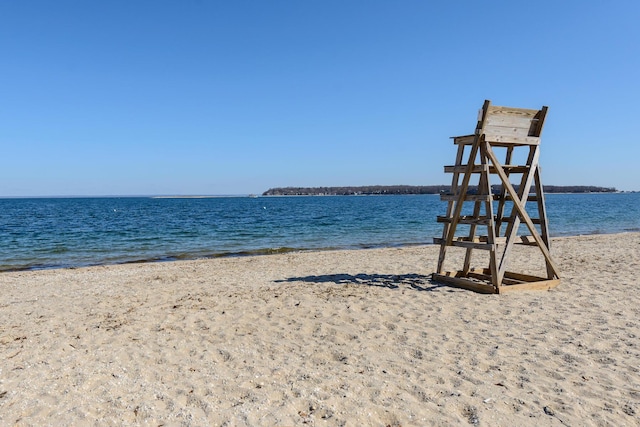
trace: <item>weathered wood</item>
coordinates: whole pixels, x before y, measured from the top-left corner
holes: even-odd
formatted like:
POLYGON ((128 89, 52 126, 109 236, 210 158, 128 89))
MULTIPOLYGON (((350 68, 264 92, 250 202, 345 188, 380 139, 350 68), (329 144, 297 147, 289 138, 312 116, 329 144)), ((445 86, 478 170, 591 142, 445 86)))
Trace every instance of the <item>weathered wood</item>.
MULTIPOLYGON (((493 244, 477 242, 454 239, 448 246, 477 249, 484 250, 491 250, 496 248, 493 244)), ((441 244, 446 243, 446 240, 439 238, 434 238, 433 240, 435 244, 441 244)))
MULTIPOLYGON (((482 225, 488 225, 491 221, 489 217, 484 215, 477 217, 473 215, 469 215, 467 216, 463 215, 463 216, 458 217, 457 223, 461 224, 482 225)), ((449 223, 449 224, 453 222, 453 218, 448 217, 444 216, 437 216, 436 218, 437 222, 442 223, 449 223)), ((517 217, 513 219, 509 217, 504 217, 499 219, 502 223, 507 223, 509 224, 517 221, 519 225, 520 220, 517 217)), ((487 202, 490 196, 486 195, 482 198, 478 198, 473 201, 480 202, 487 202)), ((530 218, 530 221, 534 224, 541 224, 541 219, 537 218, 530 218)), ((495 222, 498 220, 497 216, 493 216, 495 222)))
MULTIPOLYGON (((442 272, 443 266, 446 255, 447 245, 441 245, 438 261, 437 270, 438 273, 442 272)), ((462 164, 464 156, 466 145, 459 145, 457 150, 456 159, 456 165, 462 164)), ((457 192, 459 176, 459 173, 454 173, 452 180, 451 191, 454 195, 457 192)), ((452 215, 454 207, 455 200, 449 200, 447 204, 447 209, 446 214, 449 218, 452 215)), ((447 238, 449 228, 449 224, 445 223, 443 227, 443 231, 442 236, 443 240, 447 238)))
POLYGON ((534 275, 527 274, 508 271, 505 272, 505 277, 512 279, 519 280, 523 282, 534 282, 543 281, 547 280, 547 278, 534 275))
MULTIPOLYGON (((491 196, 487 195, 471 194, 464 194, 464 202, 471 201, 489 201, 489 199, 495 200, 495 198, 491 196)), ((459 200, 460 195, 452 194, 440 194, 440 201, 450 201, 459 200)))
MULTIPOLYGON (((494 195, 494 200, 498 200, 496 201, 502 200, 506 202, 511 202, 512 200, 511 196, 509 195, 503 195, 505 196, 498 195, 494 195)), ((529 194, 527 197, 526 201, 538 201, 539 197, 536 195, 529 194)))
MULTIPOLYGON (((534 171, 535 184, 538 189, 539 187, 538 193, 540 197, 537 200, 538 211, 540 216, 540 221, 541 235, 543 240, 547 246, 549 250, 551 249, 550 244, 549 232, 547 218, 545 201, 544 194, 544 189, 541 181, 540 174, 540 166, 534 171)), ((547 275, 550 280, 551 279, 557 276, 557 272, 555 272, 553 267, 548 262, 546 263, 547 275)))
POLYGON ((560 284, 560 279, 547 279, 535 276, 525 275, 509 272, 505 274, 505 280, 501 286, 495 286, 491 283, 492 277, 488 269, 471 269, 467 274, 462 271, 448 272, 441 274, 434 273, 431 278, 436 281, 471 290, 482 293, 497 293, 501 294, 514 291, 531 290, 548 290, 552 289, 560 284))
MULTIPOLYGON (((499 264, 498 277, 502 278, 506 269, 506 260, 516 237, 520 223, 520 216, 516 215, 517 205, 522 206, 525 213, 523 197, 530 192, 531 185, 533 181, 533 174, 529 173, 522 176, 519 188, 517 193, 512 192, 513 188, 510 188, 503 183, 505 194, 509 194, 514 205, 512 209, 512 213, 508 221, 508 226, 505 234, 507 238, 506 246, 499 264)), ((527 162, 534 171, 537 167, 539 152, 539 146, 532 146, 529 150, 529 154, 527 162)), ((501 179, 510 182, 507 171, 503 171, 503 176, 499 171, 497 172, 501 179)), ((495 162, 494 154, 488 152, 487 155, 495 162)), ((529 216, 529 221, 534 222, 529 216)))
POLYGON ((479 282, 464 278, 458 277, 439 274, 433 273, 432 279, 439 282, 446 283, 453 286, 462 288, 470 290, 481 293, 490 294, 496 293, 495 288, 491 285, 479 282))
MULTIPOLYGON (((511 173, 525 173, 529 171, 530 167, 527 165, 502 165, 503 169, 511 173)), ((460 173, 464 173, 466 170, 466 165, 462 165, 456 166, 452 165, 444 166, 444 173, 453 173, 455 172, 460 173)), ((482 165, 474 165, 474 166, 471 172, 474 173, 481 173, 485 170, 482 165)), ((490 173, 496 173, 494 167, 490 165, 490 173)))
POLYGON ((450 137, 454 140, 454 144, 459 145, 471 145, 475 142, 476 135, 465 135, 463 136, 458 136, 450 137))
POLYGON ((486 100, 480 112, 474 135, 452 137, 458 149, 455 166, 445 166, 445 172, 453 174, 451 194, 440 194, 440 199, 447 202, 447 214, 436 219, 443 224, 442 239, 434 239, 434 243, 440 244, 440 254, 434 279, 456 286, 488 293, 501 293, 514 290, 539 289, 551 289, 559 284, 558 270, 551 258, 549 250, 549 238, 543 189, 538 166, 540 136, 547 112, 547 107, 537 110, 493 106, 486 100), (543 257, 547 267, 547 278, 510 272, 506 268, 511 249, 516 243, 537 247, 543 257), (455 273, 443 273, 444 260, 449 246, 466 248, 463 268, 455 273), (478 270, 470 268, 472 252, 477 249, 489 251, 489 267, 478 270), (529 148, 529 155, 525 165, 511 165, 513 149, 524 146, 529 148), (478 194, 467 194, 472 175, 479 176, 478 194), (500 164, 493 147, 507 147, 507 153, 504 164, 500 164), (493 195, 490 176, 497 176, 502 184, 499 194, 493 195), (532 218, 525 206, 527 201, 535 201, 539 218, 532 218), (455 236, 458 224, 470 225, 468 236, 455 236), (473 215, 461 215, 465 203, 473 203, 473 215), (528 228, 531 236, 518 236, 521 221, 528 228), (510 175, 519 175, 520 180, 517 192, 510 180, 510 175), (477 227, 486 227, 486 235, 476 235, 477 227), (499 245, 505 245, 499 263, 497 250, 499 245), (463 165, 465 147, 471 148, 467 160, 463 165), (505 235, 500 237, 501 224, 507 224, 505 235), (493 200, 498 201, 498 209, 494 212, 493 200), (535 180, 535 194, 529 193, 535 180), (510 209, 509 215, 505 216, 506 208, 510 209), (458 182, 462 174, 462 183, 458 182))
MULTIPOLYGON (((469 277, 474 278, 485 281, 488 283, 492 283, 493 279, 491 274, 478 273, 471 270, 467 275, 469 277)), ((501 286, 521 284, 526 282, 513 279, 503 278, 501 286)))
MULTIPOLYGON (((479 235, 472 238, 466 236, 462 236, 456 237, 454 241, 461 241, 479 243, 486 243, 489 241, 488 236, 484 235, 479 235)), ((514 243, 517 245, 534 246, 538 244, 535 241, 532 236, 521 235, 523 236, 516 236, 514 243)), ((499 245, 506 244, 507 237, 496 237, 495 244, 499 245)), ((444 240, 440 238, 433 238, 434 244, 441 244, 444 240)))
MULTIPOLYGON (((514 208, 516 209, 521 220, 526 224, 540 249, 546 261, 552 270, 555 276, 558 277, 558 270, 552 260, 548 249, 528 215, 523 204, 517 199, 517 193, 509 181, 508 178, 500 168, 497 168, 497 172, 508 193, 512 194, 514 208)), ((498 162, 494 153, 488 149, 487 154, 495 166, 498 162)), ((513 228, 517 230, 517 226, 513 228)), ((451 230, 449 232, 451 235, 451 230)))
POLYGON ((507 143, 511 145, 515 144, 532 145, 538 145, 540 141, 538 137, 532 137, 528 135, 529 131, 528 129, 518 128, 491 127, 485 131, 485 140, 492 143, 497 142, 507 143))
MULTIPOLYGON (((499 274, 496 256, 496 244, 495 246, 496 235, 494 218, 493 202, 485 202, 485 211, 487 215, 491 220, 487 226, 488 244, 491 244, 489 260, 489 265, 492 285, 497 289, 502 283, 502 279, 499 274)), ((481 178, 481 183, 483 183, 485 187, 484 192, 491 195, 490 172, 490 167, 487 155, 487 150, 491 148, 486 140, 482 140, 480 148, 481 152, 481 161, 485 167, 485 172, 481 178)), ((468 251, 465 258, 464 267, 465 271, 468 270, 471 253, 468 251)))
MULTIPOLYGON (((458 193, 460 194, 458 201, 456 201, 452 217, 453 219, 449 228, 448 232, 446 245, 450 246, 454 236, 457 223, 461 213, 464 200, 464 195, 467 191, 472 173, 471 173, 478 150, 478 140, 471 147, 471 151, 463 179, 462 185, 458 193)), ((477 140, 484 138, 480 136, 477 140)))
POLYGON ((538 110, 530 110, 530 113, 522 115, 516 114, 512 114, 512 111, 505 111, 502 113, 496 112, 498 111, 490 107, 488 116, 484 128, 485 131, 493 127, 520 128, 529 130, 531 126, 531 120, 538 114, 538 110))
POLYGON ((543 106, 539 112, 536 115, 532 121, 532 126, 531 135, 539 137, 541 134, 545 121, 546 115, 548 110, 548 106, 543 106))
MULTIPOLYGON (((462 186, 459 191, 453 189, 453 192, 459 194, 459 199, 455 202, 455 206, 453 211, 453 215, 447 215, 453 218, 453 220, 448 230, 446 245, 450 245, 453 240, 457 223, 457 219, 460 215, 464 201, 464 195, 466 194, 471 176, 471 171, 473 168, 478 152, 479 145, 483 138, 482 131, 486 117, 486 114, 491 104, 490 100, 485 100, 480 115, 477 125, 473 145, 472 143, 469 158, 463 178, 462 186)), ((457 184, 457 177, 456 179, 456 186, 457 184)))
POLYGON ((484 128, 486 133, 491 133, 495 131, 499 133, 502 131, 525 137, 530 136, 535 136, 531 130, 533 117, 524 117, 508 114, 492 114, 490 111, 484 128))
POLYGON ((505 116, 520 117, 532 119, 538 115, 539 110, 532 109, 528 109, 512 107, 489 105, 487 109, 488 114, 498 116, 505 116))
MULTIPOLYGON (((490 221, 489 217, 483 216, 476 217, 472 216, 462 216, 458 217, 457 222, 460 224, 488 225, 490 221)), ((444 223, 453 223, 453 218, 442 216, 437 216, 437 222, 444 223)))
POLYGON ((501 138, 495 138, 501 140, 492 140, 486 139, 491 143, 492 147, 511 147, 509 146, 515 147, 526 146, 539 145, 539 141, 536 142, 534 139, 530 139, 513 141, 505 141, 501 138))
MULTIPOLYGON (((499 196, 499 200, 497 212, 496 229, 496 234, 500 236, 500 232, 503 221, 504 212, 506 204, 506 199, 507 193, 505 188, 501 185, 501 190, 499 196)), ((511 162, 514 148, 514 146, 507 147, 507 150, 505 158, 505 164, 510 164, 511 162)), ((507 171, 507 175, 509 175, 509 171, 507 171)))

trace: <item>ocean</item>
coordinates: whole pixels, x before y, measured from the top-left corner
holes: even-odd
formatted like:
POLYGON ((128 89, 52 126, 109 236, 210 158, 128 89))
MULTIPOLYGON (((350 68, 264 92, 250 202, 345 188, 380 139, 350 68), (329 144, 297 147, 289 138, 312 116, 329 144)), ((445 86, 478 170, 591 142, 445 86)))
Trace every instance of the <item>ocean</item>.
MULTIPOLYGON (((446 204, 436 195, 386 195, 382 196, 236 197, 189 198, 116 197, 100 198, 14 198, 0 199, 0 271, 74 267, 108 264, 266 254, 290 251, 348 248, 353 249, 432 244, 432 238, 441 235, 442 225, 436 222, 436 216, 445 214, 446 204)), ((550 194, 546 195, 548 220, 551 236, 557 236, 640 231, 640 193, 609 193, 605 194, 550 194)))

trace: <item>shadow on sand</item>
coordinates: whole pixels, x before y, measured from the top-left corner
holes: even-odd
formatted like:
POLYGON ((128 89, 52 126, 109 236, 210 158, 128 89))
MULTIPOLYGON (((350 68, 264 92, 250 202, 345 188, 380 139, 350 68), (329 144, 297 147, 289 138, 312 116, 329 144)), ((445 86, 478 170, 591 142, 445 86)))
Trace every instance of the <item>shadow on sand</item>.
POLYGON ((329 275, 310 276, 300 277, 293 277, 281 280, 276 280, 275 283, 292 282, 302 282, 318 284, 324 283, 345 284, 350 284, 383 287, 391 289, 397 289, 401 287, 409 287, 418 291, 432 291, 441 288, 447 288, 447 286, 432 280, 431 275, 427 276, 418 274, 392 275, 370 274, 358 274, 354 275, 346 274, 333 274, 329 275))

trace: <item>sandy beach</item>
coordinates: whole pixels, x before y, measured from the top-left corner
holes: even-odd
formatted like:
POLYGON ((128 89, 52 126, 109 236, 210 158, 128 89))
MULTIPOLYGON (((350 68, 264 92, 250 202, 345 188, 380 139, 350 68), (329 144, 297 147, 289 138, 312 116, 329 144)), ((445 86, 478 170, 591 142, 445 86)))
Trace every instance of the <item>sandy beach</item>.
MULTIPOLYGON (((480 425, 491 426, 640 426, 640 233, 554 238, 551 252, 560 268, 562 283, 555 290, 484 295, 431 282, 439 247, 429 246, 345 251, 304 252, 264 256, 2 273, 0 279, 0 426, 130 425, 169 426, 293 426, 297 425, 374 426, 480 425)), ((539 268, 526 251, 516 251, 511 270, 525 272, 539 268)))

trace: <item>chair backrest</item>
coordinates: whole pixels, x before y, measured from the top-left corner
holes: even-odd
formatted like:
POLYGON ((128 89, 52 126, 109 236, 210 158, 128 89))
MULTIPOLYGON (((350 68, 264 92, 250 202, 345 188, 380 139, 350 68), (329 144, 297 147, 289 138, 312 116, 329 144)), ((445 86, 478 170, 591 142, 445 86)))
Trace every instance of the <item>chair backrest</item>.
POLYGON ((517 108, 498 106, 492 106, 487 99, 480 111, 479 118, 476 130, 476 135, 480 135, 484 134, 485 140, 490 142, 510 144, 538 144, 547 110, 546 105, 539 110, 517 108))

